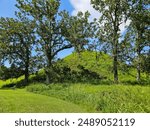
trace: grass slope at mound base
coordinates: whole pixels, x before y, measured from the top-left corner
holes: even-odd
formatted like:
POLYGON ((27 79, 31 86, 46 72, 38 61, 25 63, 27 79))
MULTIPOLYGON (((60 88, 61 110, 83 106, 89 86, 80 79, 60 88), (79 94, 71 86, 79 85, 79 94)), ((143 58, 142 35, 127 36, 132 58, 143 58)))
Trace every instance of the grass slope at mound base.
POLYGON ((83 108, 88 112, 93 112, 112 113, 121 113, 119 112, 128 113, 141 113, 145 112, 149 113, 150 111, 150 88, 149 86, 145 86, 135 85, 134 86, 130 85, 113 84, 109 85, 96 85, 79 83, 77 84, 52 84, 47 86, 44 84, 32 84, 27 87, 27 91, 32 92, 57 98, 57 99, 61 99, 78 105, 82 108, 83 108))
POLYGON ((50 113, 54 113, 59 112, 57 113, 68 112, 85 112, 81 108, 76 105, 72 103, 67 102, 59 99, 53 98, 50 97, 37 94, 30 93, 23 90, 0 90, 0 112, 3 113, 17 112, 22 113, 44 113, 42 112, 50 113))

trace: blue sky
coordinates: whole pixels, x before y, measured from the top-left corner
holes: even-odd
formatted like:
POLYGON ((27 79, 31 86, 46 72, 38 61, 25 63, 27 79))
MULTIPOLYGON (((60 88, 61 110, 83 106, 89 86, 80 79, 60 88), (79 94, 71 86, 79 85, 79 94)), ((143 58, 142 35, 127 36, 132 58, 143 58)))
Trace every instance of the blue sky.
POLYGON ((14 17, 15 15, 14 14, 15 9, 16 11, 15 3, 16 5, 16 0, 0 0, 0 17, 14 17))

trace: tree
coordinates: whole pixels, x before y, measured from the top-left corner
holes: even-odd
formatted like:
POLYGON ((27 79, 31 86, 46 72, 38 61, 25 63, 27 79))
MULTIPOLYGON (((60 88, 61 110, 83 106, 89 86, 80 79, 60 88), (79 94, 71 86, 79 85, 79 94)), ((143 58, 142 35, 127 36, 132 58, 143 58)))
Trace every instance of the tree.
POLYGON ((120 31, 119 27, 123 22, 127 20, 126 17, 128 6, 127 0, 91 0, 91 3, 95 9, 101 13, 100 20, 99 18, 100 32, 100 38, 102 41, 110 44, 112 49, 113 60, 113 64, 114 82, 117 83, 118 81, 118 49, 119 45, 120 31))
POLYGON ((7 53, 6 53, 8 49, 5 44, 5 42, 4 44, 2 40, 3 34, 1 33, 3 33, 1 21, 0 19, 0 80, 2 77, 3 75, 4 77, 3 73, 4 75, 3 70, 4 64, 7 59, 7 53))
MULTIPOLYGON (((67 42, 63 42, 65 41, 63 36, 62 35, 61 30, 60 23, 58 19, 58 11, 60 4, 60 0, 31 0, 17 0, 18 3, 17 6, 23 14, 23 12, 25 12, 36 21, 36 31, 37 35, 39 38, 40 48, 44 54, 44 55, 46 59, 46 65, 45 69, 46 77, 46 82, 49 84, 51 81, 51 75, 50 75, 52 68, 52 63, 55 57, 57 56, 58 52, 63 51, 61 50, 67 49, 72 47, 72 45, 67 42)), ((59 19, 61 19, 60 17, 59 19)))
MULTIPOLYGON (((3 56, 2 50, 1 46, 2 48, 2 43, 0 43, 0 71, 1 73, 1 69, 3 57, 2 54, 3 56)), ((0 37, 1 39, 1 35, 0 37)))
POLYGON ((129 14, 131 22, 129 28, 128 26, 128 31, 127 35, 129 35, 131 44, 134 44, 135 56, 136 56, 135 61, 137 62, 135 62, 137 70, 137 81, 140 81, 141 79, 142 61, 142 54, 145 50, 145 48, 149 48, 150 44, 149 43, 150 32, 149 28, 150 22, 150 13, 148 9, 149 7, 149 0, 132 0, 130 3, 130 10, 129 14))
POLYGON ((147 79, 149 78, 150 74, 150 50, 148 53, 142 56, 141 69, 142 71, 146 73, 147 79))
POLYGON ((70 44, 72 44, 75 50, 79 55, 80 57, 80 52, 84 50, 86 45, 88 45, 89 39, 90 38, 92 38, 92 34, 91 27, 92 27, 88 20, 89 16, 90 16, 89 12, 85 12, 85 14, 81 13, 83 12, 78 12, 77 16, 69 16, 68 11, 67 13, 66 11, 61 13, 62 18, 63 18, 61 22, 63 23, 61 23, 62 31, 64 32, 62 32, 66 40, 70 42, 70 44))
POLYGON ((34 22, 29 20, 24 17, 20 16, 18 16, 20 20, 11 18, 1 18, 0 21, 1 36, 0 41, 3 42, 4 46, 3 45, 3 50, 5 53, 4 57, 8 60, 10 64, 15 64, 13 65, 18 66, 23 69, 24 69, 24 73, 25 77, 24 83, 26 84, 28 83, 29 71, 29 66, 31 62, 30 60, 31 56, 32 49, 32 45, 34 42, 35 37, 34 34, 34 22))
POLYGON ((7 58, 7 52, 9 48, 6 47, 8 46, 4 43, 9 39, 7 39, 7 35, 4 35, 4 31, 3 27, 5 26, 6 28, 7 24, 4 22, 4 18, 0 18, 0 66, 2 66, 7 58))

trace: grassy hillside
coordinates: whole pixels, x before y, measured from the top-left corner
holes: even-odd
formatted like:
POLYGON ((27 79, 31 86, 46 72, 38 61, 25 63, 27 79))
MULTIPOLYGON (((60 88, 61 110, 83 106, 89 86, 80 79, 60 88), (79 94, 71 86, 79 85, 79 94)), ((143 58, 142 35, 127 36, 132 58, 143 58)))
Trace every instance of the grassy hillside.
MULTIPOLYGON (((68 66, 73 70, 79 71, 78 66, 79 65, 86 67, 84 68, 94 72, 98 73, 100 76, 105 77, 105 80, 112 81, 113 81, 113 66, 112 61, 113 61, 112 57, 107 54, 101 53, 97 56, 96 52, 87 51, 83 51, 85 52, 82 52, 80 58, 79 57, 77 53, 74 53, 64 58, 62 62, 61 60, 61 64, 65 65, 63 66, 68 66)), ((119 63, 119 80, 120 82, 129 81, 136 81, 136 70, 132 68, 126 67, 122 64, 119 63)), ((145 78, 145 76, 146 75, 142 74, 142 78, 145 78)))
POLYGON ((0 112, 20 112, 32 113, 37 112, 35 113, 44 112, 80 112, 85 112, 81 108, 76 105, 75 105, 72 103, 67 102, 59 99, 54 98, 41 95, 30 93, 23 90, 0 90, 0 112))
POLYGON ((42 84, 31 84, 31 85, 27 87, 27 91, 38 93, 65 100, 66 101, 72 102, 84 108, 89 112, 140 112, 150 112, 150 87, 146 86, 144 87, 137 85, 133 86, 129 85, 101 85, 81 84, 53 84, 46 86, 48 85, 42 84))
POLYGON ((110 79, 112 78, 112 75, 110 75, 112 68, 112 62, 111 57, 106 54, 102 54, 98 55, 98 57, 96 56, 96 52, 84 51, 85 52, 81 52, 81 54, 80 59, 77 53, 74 53, 68 56, 63 59, 63 63, 61 64, 68 66, 73 70, 79 71, 78 66, 79 65, 81 65, 87 69, 97 73, 102 76, 107 77, 110 79))
POLYGON ((150 91, 149 80, 146 79, 144 74, 142 72, 142 78, 145 78, 144 82, 145 84, 138 84, 136 81, 136 70, 132 68, 127 67, 125 70, 121 64, 119 70, 119 79, 120 83, 117 85, 112 82, 113 80, 112 59, 109 55, 101 54, 96 59, 96 52, 90 52, 86 51, 81 53, 81 58, 75 53, 68 56, 61 60, 59 60, 55 63, 56 67, 55 66, 56 71, 51 73, 52 77, 54 77, 53 83, 48 85, 42 83, 45 79, 45 75, 43 69, 38 72, 38 74, 34 74, 30 75, 29 79, 30 83, 26 88, 27 92, 23 89, 13 89, 19 86, 22 88, 24 76, 22 76, 16 79, 9 79, 5 81, 0 80, 0 112, 84 112, 84 110, 87 112, 124 112, 150 112, 150 91), (95 77, 93 73, 103 78, 96 80, 96 85, 95 82, 91 82, 95 77), (78 79, 84 82, 74 82, 68 79, 78 79), (11 90, 6 90, 3 88, 11 88, 11 90), (84 75, 88 79, 84 80, 84 75), (59 82, 60 78, 63 81, 59 82), (88 78, 88 72, 90 75, 88 78), (34 93, 28 93, 32 91, 34 93))
MULTIPOLYGON (((51 74, 53 78, 51 79, 55 82, 73 82, 74 78, 78 83, 78 79, 80 83, 80 80, 87 83, 87 82, 91 83, 91 82, 94 78, 94 83, 96 83, 105 84, 103 83, 112 84, 113 82, 113 74, 112 59, 109 55, 102 53, 97 56, 96 52, 87 51, 83 51, 85 52, 82 52, 80 57, 79 59, 79 55, 76 53, 74 53, 68 56, 61 60, 59 60, 55 63, 56 69, 51 74), (94 73, 93 72, 99 75, 99 77, 103 77, 95 81, 95 78, 96 79, 94 75, 87 76, 87 69, 90 73, 94 73), (84 70, 78 67, 81 66, 84 68, 84 70), (84 77, 86 77, 85 81, 84 78, 84 77)), ((136 80, 136 70, 137 69, 128 67, 122 64, 119 64, 119 72, 118 70, 119 76, 119 81, 120 83, 134 84, 138 84, 138 82, 136 80)), ((24 78, 24 76, 22 76, 20 77, 15 79, 9 79, 5 81, 0 80, 0 88, 3 87, 10 87, 17 86, 22 87, 22 82, 24 78)), ((34 82, 36 81, 41 82, 45 81, 45 74, 44 69, 42 69, 37 73, 39 74, 34 74, 30 75, 29 80, 30 82, 34 82)), ((150 83, 150 79, 146 79, 146 75, 143 73, 141 73, 141 76, 144 82, 144 84, 148 84, 150 83)))

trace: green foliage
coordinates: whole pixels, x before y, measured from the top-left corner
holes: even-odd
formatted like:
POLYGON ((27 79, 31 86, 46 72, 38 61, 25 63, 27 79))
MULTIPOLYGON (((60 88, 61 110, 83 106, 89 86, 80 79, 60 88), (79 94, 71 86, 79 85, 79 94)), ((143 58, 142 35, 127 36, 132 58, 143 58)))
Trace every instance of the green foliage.
POLYGON ((53 97, 54 97, 68 101, 79 105, 84 108, 89 112, 150 112, 150 107, 149 103, 150 101, 150 97, 149 93, 150 91, 150 87, 144 86, 146 87, 137 86, 133 86, 127 85, 129 86, 123 85, 101 85, 81 84, 51 84, 50 86, 40 87, 37 83, 36 85, 32 85, 27 87, 27 90, 31 92, 39 93, 43 95, 47 95, 53 97))
POLYGON ((111 49, 111 53, 113 57, 113 66, 114 82, 118 83, 118 62, 119 48, 120 44, 119 43, 119 39, 121 36, 120 26, 123 22, 127 20, 128 4, 128 2, 123 0, 91 0, 91 3, 94 9, 98 11, 98 12, 102 14, 99 19, 97 23, 98 26, 99 24, 99 28, 97 32, 96 37, 100 40, 100 44, 102 42, 111 45, 109 45, 111 49))
POLYGON ((62 19, 61 22, 62 34, 65 38, 68 41, 72 44, 76 52, 80 54, 80 52, 84 50, 86 45, 88 44, 89 40, 89 38, 92 38, 91 24, 88 20, 88 19, 90 15, 88 11, 84 13, 80 12, 78 12, 77 16, 69 16, 69 13, 65 11, 63 12, 61 12, 62 19))
MULTIPOLYGON (((98 52, 90 51, 85 51, 81 52, 81 57, 79 58, 77 53, 74 53, 57 62, 58 66, 58 68, 62 68, 65 66, 69 68, 70 68, 71 72, 76 72, 81 73, 82 71, 81 66, 82 67, 84 67, 84 70, 88 70, 91 72, 93 72, 99 75, 100 79, 95 81, 99 81, 96 83, 101 83, 103 84, 104 82, 109 84, 109 83, 111 84, 113 80, 113 71, 112 62, 112 58, 110 55, 98 52), (79 67, 80 65, 81 67, 79 67)), ((124 82, 124 83, 129 81, 134 82, 136 79, 136 69, 130 65, 128 65, 124 63, 118 62, 119 68, 118 67, 119 73, 118 71, 119 78, 120 76, 119 82, 124 82)), ((143 81, 146 77, 144 73, 141 73, 141 78, 143 81)), ((80 79, 82 79, 82 76, 80 76, 80 79)), ((90 76, 92 77, 92 75, 90 76)), ((90 79, 92 80, 92 78, 90 79)))
POLYGON ((0 75, 0 79, 3 80, 9 79, 12 78, 17 78, 23 75, 24 73, 24 71, 17 67, 13 65, 9 68, 5 67, 6 66, 1 66, 0 75))
POLYGON ((148 54, 142 57, 142 63, 141 68, 142 66, 142 71, 146 73, 146 77, 149 78, 150 72, 150 51, 148 54))
POLYGON ((44 69, 40 69, 39 71, 35 73, 30 75, 29 77, 29 81, 34 82, 34 81, 37 82, 41 82, 45 81, 46 77, 46 75, 44 69))
MULTIPOLYGON (((102 84, 112 84, 113 82, 113 77, 111 63, 111 56, 101 53, 98 57, 96 52, 85 51, 81 53, 81 57, 79 59, 77 53, 74 53, 70 55, 65 58, 54 63, 53 69, 51 72, 51 79, 53 83, 62 83, 66 82, 73 83, 77 83, 81 82, 83 83, 102 84)), ((136 79, 136 70, 131 66, 125 64, 120 66, 119 77, 120 75, 120 83, 126 84, 130 85, 130 84, 134 85, 139 84, 149 84, 150 81, 144 73, 141 74, 142 78, 141 82, 137 82, 136 79), (122 68, 125 68, 126 66, 126 71, 122 70, 122 68)), ((35 82, 45 82, 46 76, 45 71, 46 70, 42 69, 41 70, 29 76, 29 81, 30 83, 35 82)), ((23 76, 22 76, 18 78, 12 78, 3 82, 1 86, 2 87, 14 87, 12 86, 21 87, 23 84, 23 76)))
POLYGON ((37 45, 38 50, 44 55, 40 58, 42 58, 46 64, 45 66, 46 82, 49 83, 51 82, 51 74, 52 63, 59 52, 65 49, 71 48, 73 46, 67 42, 64 41, 64 38, 61 31, 61 26, 60 19, 61 21, 62 17, 59 17, 59 11, 60 1, 58 0, 42 0, 44 1, 39 0, 29 1, 21 0, 17 0, 18 4, 17 5, 18 8, 23 14, 26 13, 31 17, 32 17, 36 24, 35 31, 36 31, 36 35, 39 37, 38 44, 39 42, 40 46, 37 45), (58 20, 58 16, 59 18, 60 20, 58 20))
MULTIPOLYGON (((17 19, 11 18, 0 18, 0 36, 1 34, 0 40, 5 46, 4 45, 1 51, 5 54, 3 54, 3 59, 8 62, 11 66, 15 66, 19 68, 21 68, 21 70, 25 70, 24 72, 26 84, 28 81, 29 71, 29 67, 33 66, 32 65, 31 63, 32 51, 33 51, 31 46, 32 46, 35 40, 34 31, 34 22, 28 19, 21 15, 17 15, 18 17, 17 19)), ((19 73, 18 71, 18 75, 19 77, 19 73)))
POLYGON ((133 53, 134 55, 134 59, 133 63, 137 69, 137 81, 140 82, 141 80, 141 73, 143 68, 142 61, 143 60, 142 57, 143 54, 141 53, 149 53, 149 49, 145 49, 145 48, 149 48, 149 36, 150 32, 149 27, 150 23, 149 18, 150 20, 149 2, 146 0, 131 0, 130 4, 129 2, 130 7, 129 14, 130 24, 128 28, 126 36, 128 40, 126 41, 129 42, 132 46, 132 50, 128 53, 133 53))
POLYGON ((0 88, 6 88, 19 87, 23 87, 24 76, 20 76, 19 78, 11 78, 4 81, 5 80, 0 80, 0 88))
POLYGON ((31 84, 29 88, 29 86, 26 87, 27 91, 34 92, 40 92, 49 90, 49 87, 44 84, 40 83, 34 83, 36 84, 31 84))
MULTIPOLYGON (((96 62, 94 61, 96 56, 96 54, 95 52, 91 52, 85 51, 81 53, 81 59, 78 58, 78 54, 76 53, 72 54, 69 56, 61 60, 59 60, 55 63, 54 63, 52 68, 50 72, 51 77, 51 81, 56 83, 58 82, 62 83, 63 82, 84 82, 97 83, 101 81, 102 80, 106 79, 106 75, 103 75, 100 71, 98 65, 95 65, 96 62)), ((44 69, 41 69, 40 71, 30 76, 30 81, 44 82, 42 81, 44 81, 46 77, 44 69)), ((104 58, 102 61, 107 59, 110 56, 102 55, 102 58, 104 58)), ((106 68, 106 69, 110 67, 106 66, 103 64, 102 66, 106 68)), ((107 70, 102 69, 100 69, 107 73, 107 70)), ((99 65, 105 62, 102 62, 100 63, 98 60, 99 64, 99 65)), ((107 64, 106 62, 107 66, 109 63, 107 64)), ((108 60, 109 62, 109 59, 108 60)))
MULTIPOLYGON (((0 18, 0 66, 6 62, 4 61, 9 61, 9 64, 14 64, 22 70, 24 70, 25 80, 26 84, 28 82, 29 72, 38 70, 39 68, 44 70, 43 74, 35 74, 30 77, 31 80, 42 81, 45 79, 47 83, 68 81, 77 82, 97 82, 97 79, 111 81, 114 77, 114 81, 118 83, 118 76, 120 77, 119 81, 128 81, 134 78, 133 73, 136 75, 132 70, 130 66, 124 63, 130 62, 133 66, 134 61, 138 69, 139 80, 141 71, 142 69, 146 74, 150 68, 146 67, 148 63, 143 61, 145 65, 143 69, 141 52, 144 52, 144 48, 149 45, 149 17, 148 4, 147 0, 133 0, 129 1, 119 0, 91 0, 91 3, 94 8, 101 13, 99 20, 94 19, 91 23, 88 19, 90 15, 88 12, 83 13, 78 11, 77 16, 70 16, 67 11, 60 12, 59 9, 61 1, 59 0, 17 0, 17 4, 18 12, 15 12, 17 18, 0 18), (53 64, 56 60, 57 54, 61 51, 70 48, 74 47, 75 51, 81 54, 78 55, 73 54, 58 62, 53 64), (120 25, 127 21, 128 17, 131 21, 130 27, 132 34, 130 38, 130 32, 125 36, 123 41, 119 43, 121 35, 120 25), (80 52, 86 49, 89 50, 94 50, 95 52, 84 51, 83 53, 80 52), (105 51, 105 55, 104 52, 97 56, 98 51, 105 51), (135 42, 137 44, 130 45, 135 42)), ((7 75, 3 77, 10 77, 7 75)), ((141 74, 143 80, 143 74, 141 74)), ((10 76, 15 78, 16 76, 10 76)), ((19 72, 18 76, 20 76, 19 72)))
POLYGON ((147 9, 149 3, 145 0, 132 0, 128 1, 124 0, 90 0, 93 7, 102 14, 98 20, 94 19, 94 21, 90 23, 88 20, 90 14, 87 11, 84 15, 81 11, 75 16, 70 16, 66 11, 62 12, 59 12, 60 0, 17 0, 17 6, 20 11, 16 13, 17 19, 9 18, 0 18, 0 79, 8 79, 4 81, 0 80, 0 89, 10 88, 15 90, 0 90, 0 112, 82 112, 82 110, 75 105, 67 102, 72 102, 81 106, 90 112, 150 112, 150 94, 150 88, 145 85, 150 84, 149 73, 149 51, 146 55, 142 54, 146 50, 145 47, 149 47, 149 12, 147 9), (68 56, 61 60, 56 61, 56 57, 59 52, 65 49, 71 48, 74 47, 76 52, 68 56), (128 18, 132 21, 122 42, 119 41, 121 36, 120 25, 127 21, 128 18), (17 90, 16 87, 24 87, 28 81, 31 83, 26 89, 31 92, 42 94, 50 97, 28 93, 23 90, 17 90), (6 61, 8 61, 11 66, 9 69, 4 67, 6 61), (137 68, 138 75, 137 77, 138 81, 135 81, 136 77, 135 65, 137 68), (37 72, 28 76, 32 69, 37 72), (117 85, 113 84, 113 78, 116 83, 121 83, 117 85), (47 85, 42 83, 46 78, 47 85), (64 99, 66 102, 54 98, 64 99), (91 51, 85 51, 86 48, 91 51), (23 70, 24 76, 21 76, 23 70), (22 81, 25 77, 25 82, 22 81))

